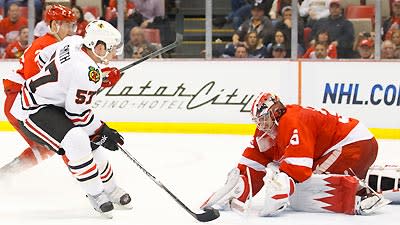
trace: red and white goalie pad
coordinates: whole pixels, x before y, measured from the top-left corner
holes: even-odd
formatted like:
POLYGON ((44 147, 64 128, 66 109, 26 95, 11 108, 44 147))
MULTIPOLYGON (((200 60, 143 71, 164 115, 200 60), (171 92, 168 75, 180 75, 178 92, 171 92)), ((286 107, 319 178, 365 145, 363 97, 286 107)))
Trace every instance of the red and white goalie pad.
POLYGON ((373 165, 369 170, 366 177, 365 182, 374 190, 379 193, 382 193, 386 199, 390 200, 396 203, 400 203, 399 178, 400 180, 400 165, 373 165))
POLYGON ((330 175, 320 174, 313 174, 309 179, 301 183, 296 184, 296 191, 290 198, 291 208, 297 211, 314 212, 320 212, 343 213, 353 215, 355 212, 356 194, 359 186, 359 182, 355 177, 348 175, 340 175, 334 174, 330 175))

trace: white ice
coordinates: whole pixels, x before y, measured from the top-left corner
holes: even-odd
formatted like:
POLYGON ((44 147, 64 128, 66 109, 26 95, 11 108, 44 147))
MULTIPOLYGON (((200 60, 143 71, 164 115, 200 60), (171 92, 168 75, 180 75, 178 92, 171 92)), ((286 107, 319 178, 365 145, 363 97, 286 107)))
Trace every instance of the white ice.
MULTIPOLYGON (((38 166, 16 176, 12 179, 0 184, 0 225, 11 225, 18 224, 41 225, 54 224, 67 225, 140 224, 187 225, 199 223, 185 211, 163 190, 157 185, 120 152, 108 152, 117 179, 120 185, 132 195, 134 208, 126 211, 114 211, 114 218, 110 220, 101 218, 91 207, 83 192, 67 170, 61 159, 57 156, 43 162, 38 166)), ((125 147, 139 162, 192 210, 199 212, 198 208, 207 197, 224 183, 227 174, 236 164, 244 147, 248 144, 251 136, 227 135, 198 135, 139 133, 128 133, 124 134, 126 142, 125 147)), ((331 214, 303 213, 288 211, 280 216, 271 218, 262 218, 250 215, 240 216, 232 212, 221 212, 220 218, 207 224, 233 225, 238 224, 271 224, 275 225, 302 224, 306 225, 321 224, 325 225, 334 224, 348 225, 361 224, 397 224, 400 220, 400 205, 390 205, 373 215, 367 216, 353 216, 337 214, 331 214)), ((0 132, 1 149, 0 166, 10 161, 24 149, 27 144, 14 132, 0 132)), ((379 140, 380 151, 376 162, 386 164, 400 164, 399 141, 379 140)))

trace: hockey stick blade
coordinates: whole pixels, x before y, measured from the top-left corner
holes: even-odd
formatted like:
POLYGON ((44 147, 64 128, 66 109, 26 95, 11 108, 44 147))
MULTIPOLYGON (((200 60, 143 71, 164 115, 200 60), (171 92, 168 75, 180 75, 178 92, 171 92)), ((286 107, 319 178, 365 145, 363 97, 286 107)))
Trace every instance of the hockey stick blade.
POLYGON ((205 210, 205 212, 200 214, 193 213, 192 216, 196 218, 198 221, 203 222, 208 222, 217 219, 220 215, 219 211, 213 208, 208 208, 203 210, 205 210))
POLYGON ((204 209, 205 213, 198 213, 200 214, 195 213, 191 210, 178 198, 167 188, 149 172, 134 158, 131 154, 120 146, 119 145, 120 152, 121 150, 124 154, 126 156, 138 167, 155 183, 165 191, 183 208, 191 215, 196 219, 201 222, 206 222, 211 221, 217 219, 220 215, 218 210, 211 208, 204 209))

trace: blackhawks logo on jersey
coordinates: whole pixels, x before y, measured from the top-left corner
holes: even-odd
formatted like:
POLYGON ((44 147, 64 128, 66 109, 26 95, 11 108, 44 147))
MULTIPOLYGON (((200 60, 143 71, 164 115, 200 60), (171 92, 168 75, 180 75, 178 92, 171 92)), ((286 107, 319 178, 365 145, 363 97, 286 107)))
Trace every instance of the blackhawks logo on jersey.
POLYGON ((95 82, 93 83, 97 83, 100 79, 100 71, 96 68, 92 66, 89 66, 89 70, 88 74, 89 80, 95 82))

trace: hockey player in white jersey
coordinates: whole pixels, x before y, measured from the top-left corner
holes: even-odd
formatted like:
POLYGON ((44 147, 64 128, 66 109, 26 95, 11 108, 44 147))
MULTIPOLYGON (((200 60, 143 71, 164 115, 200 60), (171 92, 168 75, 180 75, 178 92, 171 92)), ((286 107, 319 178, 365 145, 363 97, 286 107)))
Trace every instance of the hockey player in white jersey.
MULTIPOLYGON (((48 61, 43 67, 39 73, 26 81, 12 108, 11 113, 17 118, 24 133, 37 142, 45 145, 50 149, 63 156, 70 171, 82 186, 94 208, 101 213, 110 216, 115 204, 129 207, 131 200, 130 195, 116 184, 111 165, 104 154, 105 149, 116 151, 124 142, 123 137, 115 130, 110 128, 95 115, 91 109, 91 104, 103 81, 104 76, 108 75, 101 72, 98 63, 107 64, 118 53, 122 52, 121 33, 106 21, 96 20, 88 24, 84 38, 73 36, 57 44, 57 48, 48 61)), ((112 68, 112 73, 119 73, 118 69, 112 68)))

